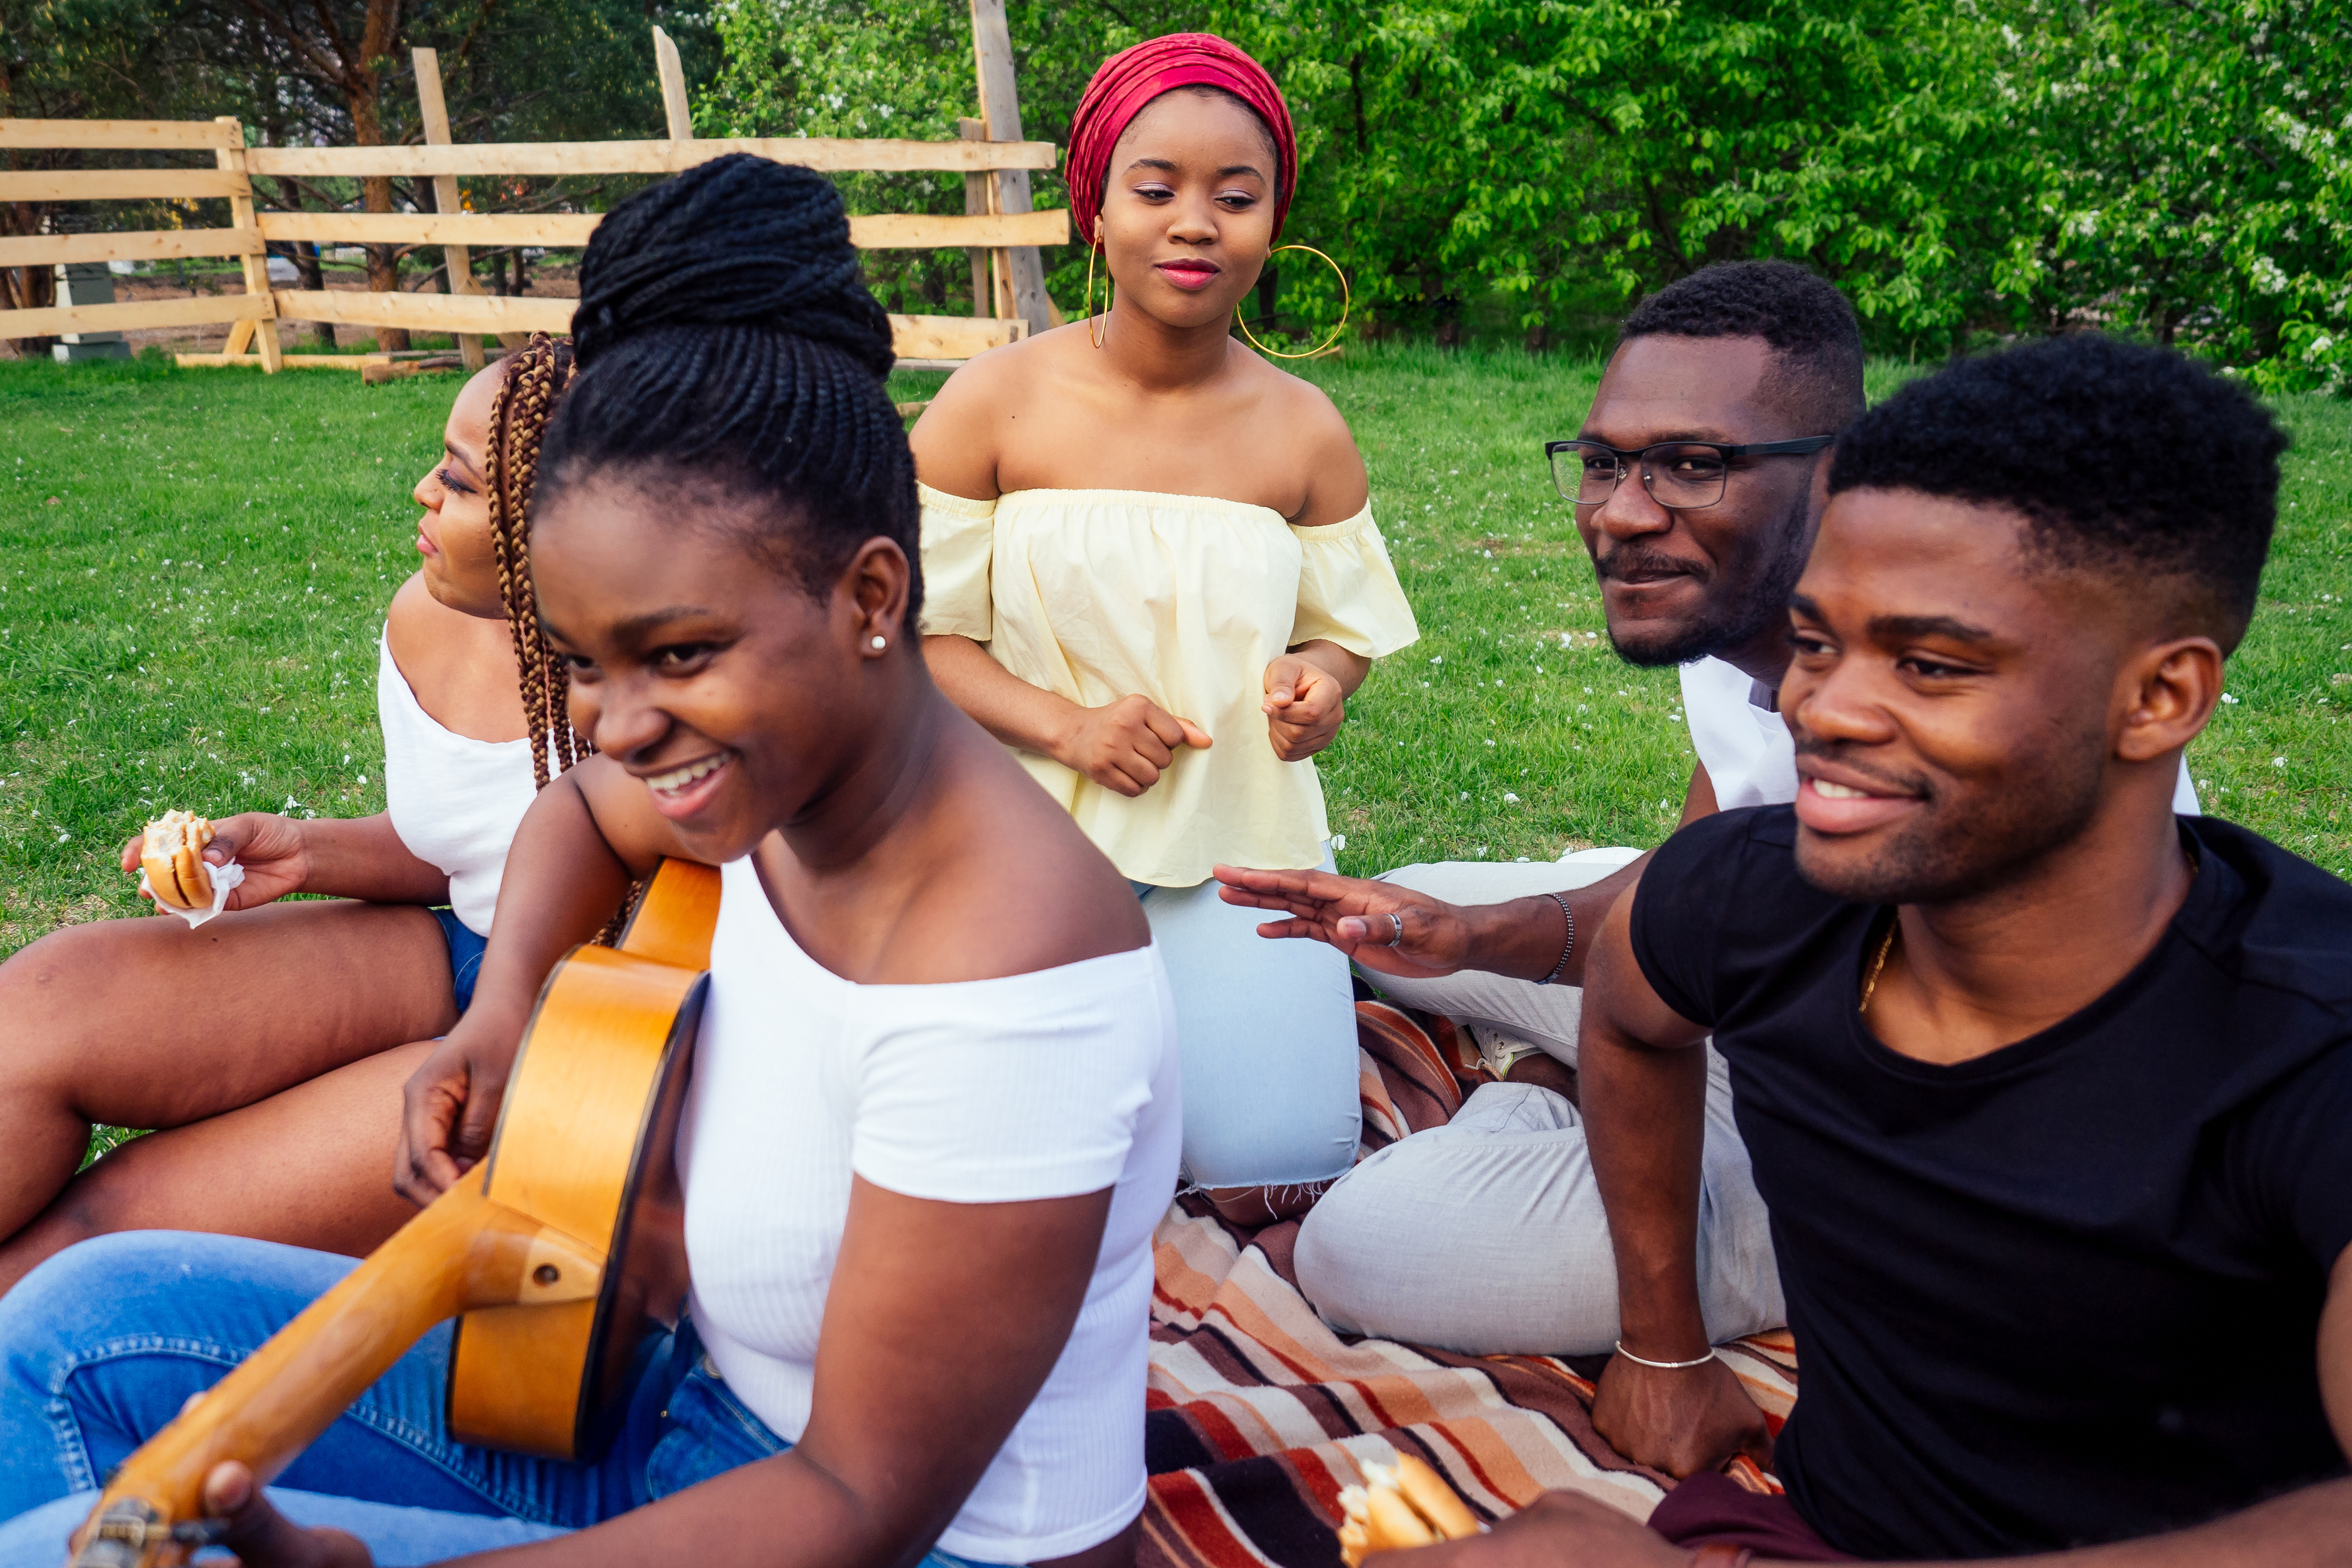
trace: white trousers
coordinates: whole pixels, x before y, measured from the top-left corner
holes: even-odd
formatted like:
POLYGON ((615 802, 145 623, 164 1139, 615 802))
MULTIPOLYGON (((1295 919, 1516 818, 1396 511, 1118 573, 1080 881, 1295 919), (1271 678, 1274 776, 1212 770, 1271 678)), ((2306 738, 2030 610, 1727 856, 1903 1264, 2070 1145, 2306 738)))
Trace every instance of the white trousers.
POLYGON ((1190 1182, 1207 1188, 1307 1185, 1328 1181, 1351 1168, 1360 1130, 1360 1083, 1352 989, 1346 958, 1335 949, 1306 939, 1263 939, 1255 928, 1272 914, 1223 903, 1214 879, 1191 888, 1150 887, 1140 889, 1142 907, 1169 973, 1178 1026, 1183 1100, 1182 1165, 1190 1182))
MULTIPOLYGON (((1414 1133, 1366 1160, 1331 1187, 1305 1219, 1295 1256, 1302 1289, 1326 1321, 1340 1330, 1475 1353, 1604 1353, 1620 1334, 1615 1271, 1604 1209, 1592 1174, 1580 1114, 1563 1097, 1530 1083, 1482 1085, 1445 1126, 1414 1133)), ((1710 1046, 1697 1263, 1700 1300, 1710 1338, 1718 1342, 1783 1323, 1786 1316, 1764 1208, 1734 1122, 1726 1066, 1710 1046)), ((1440 979, 1404 981, 1367 973, 1370 982, 1402 1003, 1533 1044, 1573 1068, 1581 992, 1470 971, 1440 979)), ((1455 863, 1404 867, 1383 879, 1461 904, 1494 902, 1597 881, 1636 856, 1633 850, 1597 850, 1542 865, 1455 863)))

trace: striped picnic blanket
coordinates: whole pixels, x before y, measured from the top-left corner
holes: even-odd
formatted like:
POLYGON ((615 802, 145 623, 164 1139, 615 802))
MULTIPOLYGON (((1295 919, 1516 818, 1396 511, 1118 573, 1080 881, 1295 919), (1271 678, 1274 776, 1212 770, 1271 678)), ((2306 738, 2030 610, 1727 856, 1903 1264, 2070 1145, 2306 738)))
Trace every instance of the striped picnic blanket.
MULTIPOLYGON (((1324 1324, 1297 1289, 1290 1263, 1297 1221, 1245 1231, 1223 1221, 1200 1199, 1181 1198, 1158 1228, 1146 1437, 1150 1486, 1141 1554, 1143 1568, 1330 1568, 1338 1563, 1339 1489, 1362 1480, 1362 1465, 1410 1451, 1429 1462, 1483 1520, 1503 1517, 1550 1489, 1578 1489, 1644 1519, 1673 1481, 1621 1458, 1591 1429, 1589 1403, 1604 1357, 1478 1356, 1339 1334, 1324 1324)), ((1475 1073, 1475 1052, 1444 1023, 1370 1002, 1359 1006, 1367 1151, 1450 1117, 1475 1073)), ((1741 1341, 1723 1352, 1776 1430, 1795 1400, 1794 1343, 1782 1331, 1741 1341)), ((1728 1468, 1734 1479, 1761 1491, 1776 1485, 1743 1458, 1728 1468)))

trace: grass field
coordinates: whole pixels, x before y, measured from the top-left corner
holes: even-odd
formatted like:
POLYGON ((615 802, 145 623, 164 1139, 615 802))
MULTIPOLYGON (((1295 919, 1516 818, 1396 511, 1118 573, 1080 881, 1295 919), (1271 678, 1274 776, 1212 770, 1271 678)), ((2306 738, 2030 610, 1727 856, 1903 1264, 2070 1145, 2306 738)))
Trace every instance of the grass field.
MULTIPOLYGON (((432 458, 456 378, 425 376, 371 388, 342 374, 185 370, 142 363, 0 365, 0 956, 59 925, 141 909, 114 859, 122 838, 163 807, 360 815, 382 809, 381 742, 373 718, 374 644, 387 596, 414 563, 412 485, 432 458)), ((1632 670, 1608 651, 1592 574, 1543 468, 1539 441, 1574 432, 1598 374, 1594 364, 1559 357, 1350 348, 1348 360, 1310 367, 1355 426, 1370 464, 1376 509, 1424 630, 1423 641, 1376 669, 1322 765, 1343 868, 1360 873, 1417 859, 1553 858, 1570 847, 1658 842, 1675 820, 1690 764, 1673 672, 1632 670)), ((2312 398, 2280 405, 2296 437, 2264 599, 2218 719, 2191 757, 2209 809, 2255 826, 2339 874, 2352 873, 2352 404, 2312 398)), ((923 397, 939 377, 900 376, 898 396, 923 397)), ((1882 364, 1871 374, 1881 395, 1906 373, 1882 364)))

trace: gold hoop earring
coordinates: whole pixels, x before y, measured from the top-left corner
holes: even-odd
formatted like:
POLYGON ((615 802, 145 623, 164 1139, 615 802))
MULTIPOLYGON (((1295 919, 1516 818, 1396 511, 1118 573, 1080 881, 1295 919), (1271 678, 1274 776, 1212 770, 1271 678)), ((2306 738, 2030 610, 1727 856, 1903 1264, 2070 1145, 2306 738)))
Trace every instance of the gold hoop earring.
POLYGON ((1341 318, 1330 337, 1315 349, 1297 353, 1285 353, 1269 349, 1251 333, 1238 302, 1235 309, 1236 324, 1248 342, 1259 352, 1271 357, 1291 360, 1316 357, 1327 352, 1338 342, 1344 330, 1351 304, 1351 294, 1344 271, 1326 254, 1309 246, 1296 243, 1278 247, 1269 252, 1267 259, 1286 250, 1303 250, 1325 261, 1338 277, 1343 289, 1343 306, 1341 318))
POLYGON ((1107 318, 1110 305, 1110 280, 1106 268, 1106 301, 1104 312, 1105 319, 1100 334, 1097 332, 1096 321, 1091 305, 1091 295, 1096 258, 1099 247, 1099 224, 1096 235, 1089 245, 1087 279, 1082 302, 1082 310, 1086 315, 1089 338, 1095 350, 1103 349, 1108 329, 1107 318))

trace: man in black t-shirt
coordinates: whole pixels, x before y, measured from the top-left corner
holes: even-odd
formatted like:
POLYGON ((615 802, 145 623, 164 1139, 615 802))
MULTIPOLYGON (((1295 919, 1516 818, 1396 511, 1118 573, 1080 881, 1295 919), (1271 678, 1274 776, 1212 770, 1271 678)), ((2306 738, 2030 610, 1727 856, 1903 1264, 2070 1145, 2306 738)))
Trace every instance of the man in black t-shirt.
MULTIPOLYGON (((2085 336, 1970 362, 1905 390, 1842 436, 1819 539, 1792 605, 1798 655, 1780 692, 1801 778, 1795 805, 1726 812, 1679 832, 1606 921, 1591 958, 1580 1044, 1585 1116, 1616 1251, 1624 1335, 1601 1382, 1594 1423, 1622 1450, 1682 1475, 1713 1468, 1756 1421, 1735 1377, 1710 1355, 1693 1284, 1704 1037, 1729 1061, 1740 1127, 1767 1204, 1801 1365, 1801 1397, 1772 1455, 1788 1500, 1696 1528, 1678 1489, 1653 1522, 1706 1557, 1984 1558, 2107 1543, 2099 1564, 2346 1563, 2352 1547, 2352 888, 2239 826, 2172 814, 2177 761, 2221 700, 2224 658, 2247 626, 2271 529, 2283 437, 2252 398, 2175 354, 2085 336)), ((1437 1550, 1486 1564, 1681 1563, 1690 1555, 1597 1503, 1557 1494, 1477 1542, 1437 1550)))

